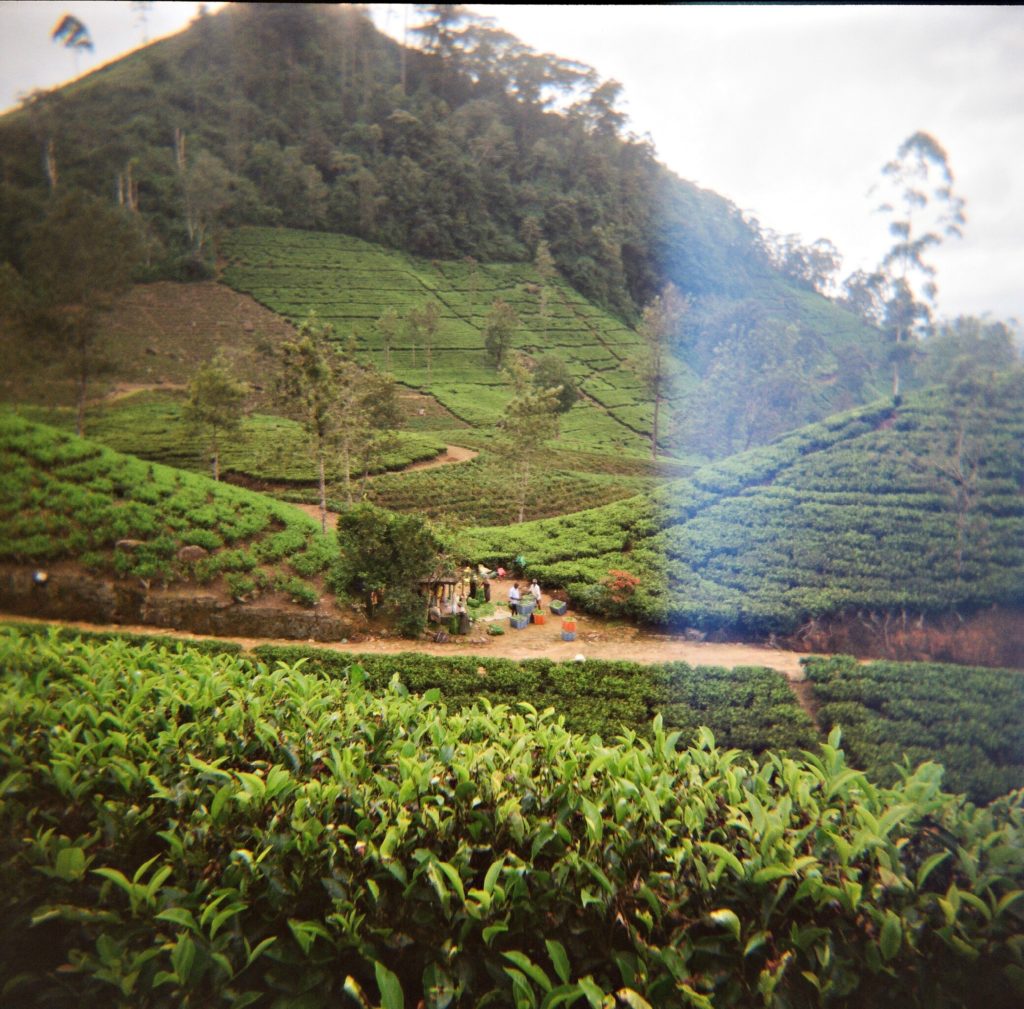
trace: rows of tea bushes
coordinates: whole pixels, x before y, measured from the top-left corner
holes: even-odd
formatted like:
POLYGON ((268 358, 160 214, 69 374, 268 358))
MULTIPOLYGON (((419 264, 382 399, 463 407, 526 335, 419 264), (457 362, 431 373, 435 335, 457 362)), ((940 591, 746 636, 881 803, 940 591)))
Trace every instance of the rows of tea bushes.
POLYGON ((847 766, 838 735, 800 761, 766 753, 760 762, 717 747, 707 729, 690 741, 656 721, 650 739, 587 740, 523 703, 446 708, 436 691, 410 695, 397 678, 385 693, 367 690, 357 666, 347 678, 317 675, 301 665, 254 665, 240 658, 1 634, 0 976, 4 1004, 23 1006, 332 1008, 347 1005, 455 1007, 747 1007, 882 1006, 1008 1009, 1024 998, 1024 813, 1020 794, 979 810, 939 792, 937 767, 926 765, 889 789, 847 766))
MULTIPOLYGON (((113 449, 170 466, 209 474, 209 446, 204 437, 188 426, 183 417, 184 393, 155 391, 142 393, 90 410, 87 436, 113 449)), ((277 415, 253 414, 243 419, 240 429, 221 439, 220 472, 276 482, 316 482, 318 475, 308 436, 298 422, 277 415)), ((431 432, 394 431, 390 448, 371 465, 370 473, 394 470, 435 457, 447 447, 445 439, 431 432)), ((24 415, 72 430, 76 421, 71 411, 20 410, 24 415)), ((340 467, 332 460, 327 472, 330 480, 342 479, 340 467)))
MULTIPOLYGON (((464 522, 478 524, 511 524, 518 520, 518 504, 510 492, 508 468, 491 453, 460 465, 375 477, 368 485, 367 498, 382 506, 399 512, 416 511, 435 518, 455 514, 464 522)), ((525 514, 528 519, 555 516, 578 510, 583 502, 592 505, 623 499, 654 485, 654 478, 648 478, 549 468, 539 459, 526 503, 525 514)))
POLYGON ((334 539, 322 536, 316 522, 294 507, 201 476, 142 461, 47 426, 31 423, 11 412, 0 412, 0 559, 17 563, 43 565, 70 557, 95 570, 167 582, 188 577, 204 582, 224 573, 254 586, 288 583, 287 590, 315 600, 315 591, 306 581, 326 570, 338 553, 334 539), (178 553, 185 546, 201 546, 207 555, 182 562, 178 553))
POLYGON ((511 392, 485 356, 483 332, 492 303, 499 297, 514 308, 520 320, 512 348, 529 353, 548 352, 560 354, 589 397, 574 406, 563 423, 563 436, 589 449, 642 453, 653 417, 638 377, 628 364, 641 348, 637 334, 618 320, 590 304, 558 277, 543 281, 532 265, 519 263, 484 264, 419 260, 349 236, 262 228, 242 228, 227 235, 222 250, 229 262, 223 277, 228 284, 297 323, 313 312, 334 326, 340 340, 354 337, 362 354, 409 386, 426 389, 459 418, 475 425, 491 426, 499 419, 511 392), (402 325, 388 353, 375 321, 390 308, 403 320, 410 310, 429 302, 437 305, 441 319, 432 349, 429 375, 425 350, 402 325))
POLYGON ((211 637, 184 638, 170 634, 129 632, 122 630, 85 630, 65 625, 13 620, 4 622, 3 628, 6 633, 31 638, 47 639, 50 645, 59 650, 60 643, 84 643, 96 645, 115 642, 145 651, 162 650, 170 654, 193 652, 207 656, 240 655, 244 649, 240 643, 211 637))
POLYGON ((938 664, 877 662, 862 665, 848 657, 807 660, 806 672, 814 687, 819 723, 825 731, 840 724, 851 762, 869 772, 874 779, 888 783, 898 779, 897 765, 933 759, 945 766, 945 788, 966 794, 979 804, 1024 785, 1024 672, 938 664))
POLYGON ((577 604, 599 610, 623 610, 644 620, 762 634, 791 631, 810 616, 854 609, 941 611, 1020 601, 1024 592, 1024 376, 1018 372, 966 390, 925 390, 898 406, 879 404, 811 425, 769 447, 742 454, 647 496, 562 520, 550 520, 514 529, 479 530, 473 549, 480 560, 493 564, 521 554, 541 581, 568 586, 577 604), (627 569, 642 580, 634 597, 614 605, 600 585, 611 568, 627 569))
POLYGON ((551 706, 573 731, 585 734, 598 733, 610 739, 624 729, 644 735, 654 717, 660 714, 667 729, 681 731, 688 739, 701 725, 711 728, 721 745, 760 754, 766 750, 793 750, 812 747, 818 738, 809 717, 799 706, 782 673, 759 667, 720 668, 692 667, 682 662, 648 665, 596 658, 581 662, 557 662, 546 659, 514 660, 455 655, 443 656, 414 653, 349 655, 303 646, 260 645, 253 654, 269 662, 304 663, 303 669, 342 678, 353 661, 358 662, 375 688, 383 689, 396 674, 409 689, 420 693, 437 688, 448 707, 461 707, 481 698, 507 704, 524 701, 541 710, 551 706))

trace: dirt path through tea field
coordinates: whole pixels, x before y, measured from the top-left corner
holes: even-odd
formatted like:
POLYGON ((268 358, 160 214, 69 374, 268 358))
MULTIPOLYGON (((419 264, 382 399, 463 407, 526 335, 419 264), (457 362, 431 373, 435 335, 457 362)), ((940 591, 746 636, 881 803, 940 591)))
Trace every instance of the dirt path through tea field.
POLYGON ((404 467, 401 472, 406 472, 436 468, 447 465, 459 463, 471 460, 479 455, 478 451, 461 446, 449 444, 444 452, 432 459, 414 463, 404 467))
MULTIPOLYGON (((562 641, 560 619, 549 617, 543 626, 532 624, 520 631, 509 629, 506 610, 502 606, 493 617, 476 623, 470 636, 453 636, 445 643, 374 635, 357 642, 298 642, 281 639, 244 638, 217 636, 218 640, 236 641, 248 650, 262 644, 300 645, 353 653, 394 653, 414 651, 437 655, 475 655, 515 659, 546 658, 558 661, 572 660, 576 658, 629 661, 646 664, 679 661, 694 665, 731 667, 748 665, 768 667, 780 671, 795 683, 804 680, 800 659, 806 655, 753 644, 695 642, 678 635, 660 633, 576 615, 576 640, 562 641), (504 634, 494 637, 486 633, 486 625, 493 622, 503 627, 504 634)), ((184 640, 203 639, 203 635, 143 625, 108 625, 30 618, 0 614, 0 622, 57 623, 82 630, 170 636, 184 640)))

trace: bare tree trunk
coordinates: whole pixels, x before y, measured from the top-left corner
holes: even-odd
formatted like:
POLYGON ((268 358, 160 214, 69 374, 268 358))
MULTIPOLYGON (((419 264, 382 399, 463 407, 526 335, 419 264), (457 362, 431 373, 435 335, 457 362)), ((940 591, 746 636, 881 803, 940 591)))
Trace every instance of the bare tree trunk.
POLYGON ((57 187, 58 181, 58 174, 55 153, 55 146, 53 138, 49 138, 45 144, 44 153, 44 166, 51 195, 53 194, 57 187))
POLYGON ((343 445, 342 456, 344 472, 345 490, 346 506, 352 506, 351 476, 351 465, 350 450, 347 439, 343 445))
POLYGON ((219 475, 220 471, 219 462, 219 443, 216 432, 214 431, 212 446, 213 450, 212 455, 212 461, 213 477, 215 482, 219 482, 219 475))
POLYGON ((318 446, 317 458, 318 464, 319 494, 319 503, 321 518, 321 525, 322 531, 326 536, 327 528, 327 514, 324 447, 322 441, 318 446))
POLYGON ((654 410, 652 431, 651 444, 651 451, 652 459, 656 459, 658 452, 659 418, 661 399, 657 394, 654 398, 654 410))
POLYGON ((399 50, 400 56, 400 82, 402 95, 406 94, 407 82, 407 56, 408 34, 408 8, 403 5, 403 32, 402 43, 399 50))
POLYGON ((83 372, 78 375, 77 404, 77 413, 76 432, 79 437, 84 437, 86 392, 87 386, 87 377, 83 372))
POLYGON ((85 339, 80 337, 78 347, 77 394, 77 413, 76 432, 79 437, 83 437, 85 429, 85 415, 87 388, 89 376, 89 360, 88 349, 85 339))
POLYGON ((519 501, 518 523, 523 523, 525 514, 525 506, 529 483, 530 469, 530 465, 529 460, 524 460, 521 465, 520 476, 519 501))

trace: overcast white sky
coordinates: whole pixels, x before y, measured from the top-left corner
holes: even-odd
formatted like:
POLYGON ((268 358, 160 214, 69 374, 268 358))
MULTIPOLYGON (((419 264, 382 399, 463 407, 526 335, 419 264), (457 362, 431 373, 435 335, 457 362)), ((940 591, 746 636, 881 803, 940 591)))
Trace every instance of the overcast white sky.
MULTIPOLYGON (((632 130, 652 137, 660 159, 683 177, 722 194, 781 234, 798 233, 808 242, 827 236, 845 253, 844 272, 875 266, 887 243, 886 223, 866 194, 902 140, 920 129, 933 135, 945 148, 969 217, 963 241, 948 243, 936 257, 941 312, 1024 317, 1024 171, 1024 7, 770 6, 537 6, 471 5, 538 50, 580 60, 622 83, 632 130)), ((83 54, 78 69, 84 73, 142 43, 142 31, 129 2, 59 3, 0 0, 0 108, 15 103, 19 94, 75 76, 75 58, 48 37, 64 13, 76 14, 89 28, 97 51, 83 54)), ((152 3, 147 28, 151 39, 186 25, 196 13, 197 3, 152 3)), ((372 5, 379 24, 399 34, 403 18, 400 5, 372 5)))

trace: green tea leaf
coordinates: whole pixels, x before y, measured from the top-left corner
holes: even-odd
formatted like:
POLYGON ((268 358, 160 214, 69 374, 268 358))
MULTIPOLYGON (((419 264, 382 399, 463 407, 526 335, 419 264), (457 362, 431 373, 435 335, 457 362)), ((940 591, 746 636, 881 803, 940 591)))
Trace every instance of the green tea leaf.
POLYGON ((514 964, 541 987, 546 992, 551 991, 552 985, 550 980, 542 969, 531 961, 529 957, 518 951, 506 951, 502 955, 514 964))
POLYGON ((935 868, 944 861, 951 856, 951 852, 945 851, 931 855, 918 869, 916 880, 916 884, 918 889, 923 887, 928 877, 935 868))
POLYGON ((740 941, 740 922, 736 913, 729 909, 718 909, 710 912, 708 917, 717 924, 727 929, 733 936, 737 942, 740 941))
POLYGON ((563 984, 568 984, 570 976, 570 965, 567 954, 564 947, 559 941, 547 939, 545 943, 548 953, 558 977, 563 984))
POLYGON ((893 912, 887 910, 880 934, 879 946, 884 960, 888 962, 894 958, 899 951, 902 941, 902 928, 900 920, 893 912))
POLYGON ((404 994, 397 976, 379 961, 374 961, 374 969, 377 982, 381 995, 381 1009, 404 1009, 404 994))
POLYGON ((645 999, 632 989, 628 988, 622 988, 615 992, 617 1001, 623 1003, 631 1009, 652 1009, 651 1005, 645 999))
POLYGON ((69 847, 61 850, 56 857, 55 869, 57 876, 61 879, 69 881, 81 879, 85 873, 86 861, 84 850, 78 847, 69 847))
POLYGON ((187 934, 183 934, 178 939, 171 953, 172 964, 179 984, 185 986, 188 982, 197 951, 192 940, 187 934))

